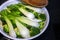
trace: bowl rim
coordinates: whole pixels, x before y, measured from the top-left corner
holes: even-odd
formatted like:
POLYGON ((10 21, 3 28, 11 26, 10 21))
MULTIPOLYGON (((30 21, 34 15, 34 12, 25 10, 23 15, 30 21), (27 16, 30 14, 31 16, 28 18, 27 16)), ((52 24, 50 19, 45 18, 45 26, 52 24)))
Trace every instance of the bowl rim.
MULTIPOLYGON (((43 30, 38 34, 32 37, 24 39, 24 40, 28 40, 33 39, 43 34, 47 28, 49 23, 50 18, 49 15, 48 11, 45 7, 43 8, 46 12, 47 20, 47 22, 43 30)), ((8 35, 0 30, 0 33, 4 35, 5 37, 16 40, 23 40, 20 38, 13 38, 8 35)), ((17 2, 13 0, 14 1, 7 1, 3 3, 0 7, 0 9, 3 8, 3 6, 4 6, 9 3, 12 2, 17 2)), ((1 11, 2 10, 0 10, 0 11, 1 11)))

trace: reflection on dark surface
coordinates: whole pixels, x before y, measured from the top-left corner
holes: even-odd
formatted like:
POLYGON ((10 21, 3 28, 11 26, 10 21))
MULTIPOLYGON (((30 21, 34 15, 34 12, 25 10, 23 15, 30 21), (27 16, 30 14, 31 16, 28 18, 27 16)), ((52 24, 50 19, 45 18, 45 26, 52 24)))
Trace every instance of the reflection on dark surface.
MULTIPOLYGON (((48 27, 47 30, 42 35, 32 40, 55 40, 57 38, 57 40, 59 40, 59 34, 60 34, 59 32, 59 29, 58 30, 56 28, 59 28, 60 26, 59 23, 60 23, 60 18, 59 18, 60 17, 60 13, 59 12, 60 12, 60 10, 59 10, 59 5, 58 4, 59 4, 59 1, 56 1, 56 0, 49 0, 49 5, 47 6, 47 8, 49 12, 49 15, 50 15, 50 22, 48 27)), ((5 40, 4 38, 5 38, 2 34, 0 34, 0 40, 5 40)), ((7 0, 0 0, 0 6, 3 2, 7 0)), ((7 39, 6 40, 7 40, 7 39)))

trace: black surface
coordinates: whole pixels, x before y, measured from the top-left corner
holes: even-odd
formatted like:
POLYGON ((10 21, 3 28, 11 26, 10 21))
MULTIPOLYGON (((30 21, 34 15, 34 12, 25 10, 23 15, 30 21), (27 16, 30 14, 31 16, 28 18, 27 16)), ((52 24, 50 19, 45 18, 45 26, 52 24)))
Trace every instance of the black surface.
MULTIPOLYGON (((60 32, 59 34, 60 29, 59 31, 60 24, 59 26, 60 22, 60 9, 59 11, 60 7, 59 9, 60 6, 57 4, 59 4, 59 0, 49 0, 49 4, 48 4, 47 8, 49 12, 50 18, 50 22, 48 27, 46 31, 40 36, 32 40, 59 40, 60 32)), ((6 0, 0 0, 0 4, 4 2, 6 0)), ((0 34, 0 35, 0 39, 5 38, 0 34)), ((4 40, 6 39, 2 39, 4 40)))

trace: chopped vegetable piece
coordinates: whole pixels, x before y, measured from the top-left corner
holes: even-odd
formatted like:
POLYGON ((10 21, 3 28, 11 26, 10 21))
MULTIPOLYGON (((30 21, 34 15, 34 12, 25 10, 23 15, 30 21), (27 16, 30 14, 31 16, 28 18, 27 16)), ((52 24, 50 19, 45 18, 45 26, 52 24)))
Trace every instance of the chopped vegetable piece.
POLYGON ((19 9, 23 14, 29 18, 34 18, 35 16, 31 13, 22 8, 19 8, 19 9))
POLYGON ((9 35, 12 37, 16 37, 15 30, 14 32, 13 26, 9 19, 5 16, 4 17, 4 18, 9 28, 9 35))
POLYGON ((30 36, 29 30, 17 20, 15 20, 16 24, 20 34, 21 34, 21 36, 25 38, 29 38, 30 36))
POLYGON ((39 26, 40 25, 36 22, 32 21, 25 17, 17 17, 18 20, 29 25, 33 26, 38 28, 39 26))

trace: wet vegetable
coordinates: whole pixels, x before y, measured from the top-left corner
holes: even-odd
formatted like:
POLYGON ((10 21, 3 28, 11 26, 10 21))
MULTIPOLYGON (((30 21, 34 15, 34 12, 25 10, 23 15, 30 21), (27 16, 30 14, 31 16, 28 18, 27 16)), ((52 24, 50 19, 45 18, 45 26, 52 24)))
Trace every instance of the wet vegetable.
POLYGON ((1 21, 0 21, 0 26, 2 27, 4 32, 6 32, 8 35, 10 35, 11 37, 17 37, 17 38, 28 38, 36 35, 39 34, 41 30, 44 28, 44 25, 46 20, 46 15, 44 13, 42 9, 38 9, 39 8, 31 7, 31 6, 28 6, 20 3, 17 4, 12 4, 10 6, 7 6, 7 8, 0 11, 0 19, 1 21), (2 26, 3 26, 3 27, 2 26))

